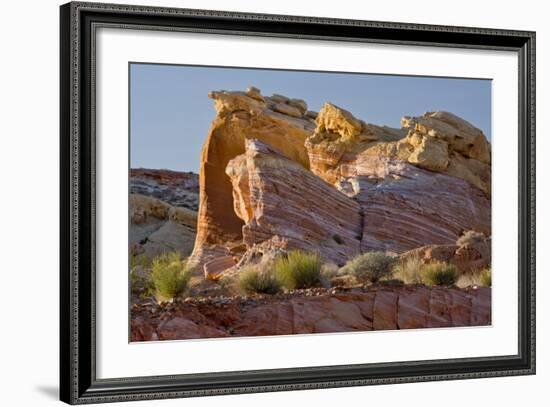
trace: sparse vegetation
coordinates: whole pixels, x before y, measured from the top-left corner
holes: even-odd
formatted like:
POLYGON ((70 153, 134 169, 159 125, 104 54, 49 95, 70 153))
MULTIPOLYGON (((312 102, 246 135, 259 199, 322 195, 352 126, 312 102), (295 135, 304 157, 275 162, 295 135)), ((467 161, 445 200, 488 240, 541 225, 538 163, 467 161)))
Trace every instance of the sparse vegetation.
POLYGON ((186 261, 182 260, 178 252, 173 252, 169 253, 164 253, 154 258, 151 264, 151 278, 154 288, 154 294, 158 301, 166 301, 174 299, 183 293, 187 287, 191 276, 189 268, 187 266, 186 261))
POLYGON ((326 263, 321 266, 321 285, 326 288, 332 287, 332 283, 333 279, 338 277, 338 275, 339 269, 337 265, 333 263, 326 263))
POLYGON ((394 277, 402 281, 406 284, 422 284, 421 269, 423 265, 422 261, 418 255, 406 257, 406 259, 397 261, 394 267, 393 272, 394 277))
POLYGON ((456 244, 460 246, 464 246, 471 245, 475 243, 480 242, 485 238, 484 234, 473 230, 468 230, 470 231, 467 231, 461 236, 457 239, 456 244))
POLYGON ((255 293, 275 294, 281 290, 281 284, 270 269, 260 270, 258 266, 254 265, 246 266, 239 272, 238 283, 240 288, 248 294, 255 293))
POLYGON ((479 275, 480 285, 487 287, 491 287, 492 285, 492 275, 491 270, 490 268, 486 268, 481 271, 479 275))
POLYGON ((143 268, 148 268, 150 265, 150 260, 146 254, 142 252, 142 254, 135 255, 131 255, 130 258, 130 269, 132 270, 138 267, 139 266, 143 268))
POLYGON ((146 254, 136 255, 130 256, 130 278, 132 294, 136 295, 142 298, 151 295, 153 290, 152 282, 150 278, 149 271, 150 261, 146 254))
POLYGON ((282 285, 289 289, 301 289, 319 286, 322 284, 321 273, 322 262, 320 256, 316 253, 308 253, 298 250, 294 250, 289 252, 287 256, 278 258, 273 265, 275 275, 282 285))
POLYGON ((442 262, 435 262, 433 263, 425 264, 421 269, 422 280, 426 285, 437 286, 450 286, 455 285, 459 277, 459 274, 456 267, 454 265, 442 262))
POLYGON ((392 273, 392 269, 396 261, 394 257, 390 256, 383 252, 377 251, 369 252, 359 255, 347 262, 345 266, 340 269, 340 273, 353 275, 358 281, 376 283, 382 279, 391 277, 392 273))

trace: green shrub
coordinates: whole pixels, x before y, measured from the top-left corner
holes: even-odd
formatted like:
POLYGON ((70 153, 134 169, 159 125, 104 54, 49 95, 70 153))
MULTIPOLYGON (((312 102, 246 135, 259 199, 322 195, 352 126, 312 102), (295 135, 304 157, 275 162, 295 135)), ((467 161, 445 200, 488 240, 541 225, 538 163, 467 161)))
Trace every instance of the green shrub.
POLYGON ((423 265, 422 261, 418 255, 414 255, 406 258, 397 262, 394 267, 393 272, 394 277, 401 280, 406 284, 422 284, 421 269, 423 265))
POLYGON ((247 293, 256 293, 275 294, 281 290, 281 284, 275 276, 270 270, 260 270, 258 266, 251 266, 244 266, 239 273, 238 282, 240 288, 247 293))
POLYGON ((455 266, 451 264, 440 262, 436 262, 432 263, 426 264, 421 268, 421 273, 423 282, 428 285, 437 286, 450 286, 455 285, 459 277, 459 274, 455 266))
POLYGON ((353 275, 358 281, 375 283, 382 279, 390 277, 392 274, 392 269, 395 263, 395 258, 388 255, 383 252, 375 251, 359 255, 347 262, 345 266, 340 269, 340 274, 346 274, 353 275))
POLYGON ((322 262, 320 256, 316 253, 308 253, 297 250, 293 250, 285 257, 278 258, 273 265, 276 278, 280 281, 283 286, 289 289, 301 289, 319 286, 322 284, 321 271, 322 262))
POLYGON ((151 264, 151 278, 154 288, 154 294, 158 301, 166 301, 171 300, 182 294, 187 288, 191 275, 190 271, 185 261, 181 259, 178 252, 164 253, 154 258, 151 264))
POLYGON ((492 279, 491 270, 492 269, 488 268, 482 270, 479 275, 480 285, 487 287, 491 287, 492 285, 492 279))

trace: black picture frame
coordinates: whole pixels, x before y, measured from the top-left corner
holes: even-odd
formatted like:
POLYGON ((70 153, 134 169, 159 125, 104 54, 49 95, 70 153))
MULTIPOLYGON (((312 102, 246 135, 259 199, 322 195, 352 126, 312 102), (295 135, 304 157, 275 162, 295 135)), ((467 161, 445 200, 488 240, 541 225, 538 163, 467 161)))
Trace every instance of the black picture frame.
POLYGON ((60 6, 60 182, 61 186, 60 205, 60 399, 67 403, 76 404, 306 389, 531 374, 535 373, 535 32, 334 19, 106 4, 73 2, 60 6), (409 45, 515 51, 519 58, 519 166, 518 170, 519 188, 519 277, 518 296, 519 302, 519 354, 505 356, 406 362, 328 366, 233 372, 104 379, 96 379, 95 314, 95 121, 95 104, 94 37, 96 28, 107 25, 141 30, 168 30, 210 33, 409 45))

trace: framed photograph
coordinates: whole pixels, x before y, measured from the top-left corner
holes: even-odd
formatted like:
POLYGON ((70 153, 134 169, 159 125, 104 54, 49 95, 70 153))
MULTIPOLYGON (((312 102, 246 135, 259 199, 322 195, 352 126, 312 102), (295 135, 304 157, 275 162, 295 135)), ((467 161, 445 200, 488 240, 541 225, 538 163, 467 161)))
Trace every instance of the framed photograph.
POLYGON ((61 6, 61 181, 61 401, 76 404, 516 375, 535 374, 535 33, 504 30, 73 2, 61 6))

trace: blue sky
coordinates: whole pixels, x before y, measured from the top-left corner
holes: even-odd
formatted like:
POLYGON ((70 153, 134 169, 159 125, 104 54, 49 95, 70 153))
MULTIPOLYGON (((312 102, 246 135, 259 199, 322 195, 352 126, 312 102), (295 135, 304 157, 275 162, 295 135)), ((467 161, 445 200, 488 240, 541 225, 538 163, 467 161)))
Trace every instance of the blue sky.
POLYGON ((276 93, 291 97, 304 99, 308 104, 310 110, 318 111, 325 102, 329 101, 350 111, 357 117, 366 122, 400 128, 400 118, 405 115, 414 116, 420 115, 427 111, 444 110, 452 112, 464 118, 483 131, 487 137, 491 139, 491 81, 487 80, 318 72, 290 71, 149 64, 131 64, 130 89, 131 113, 131 167, 158 168, 198 172, 201 149, 215 114, 212 101, 207 95, 210 90, 244 90, 251 85, 259 87, 264 95, 276 93))

